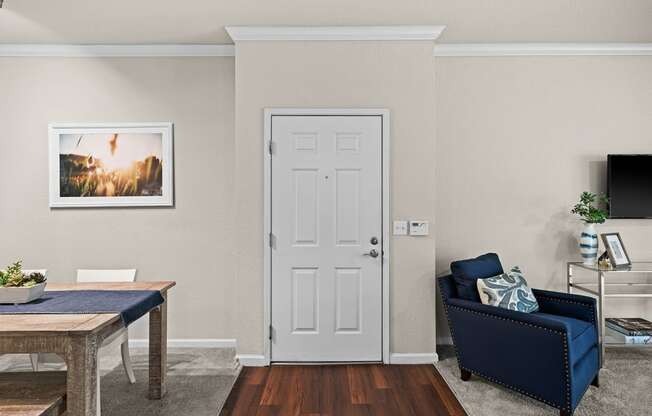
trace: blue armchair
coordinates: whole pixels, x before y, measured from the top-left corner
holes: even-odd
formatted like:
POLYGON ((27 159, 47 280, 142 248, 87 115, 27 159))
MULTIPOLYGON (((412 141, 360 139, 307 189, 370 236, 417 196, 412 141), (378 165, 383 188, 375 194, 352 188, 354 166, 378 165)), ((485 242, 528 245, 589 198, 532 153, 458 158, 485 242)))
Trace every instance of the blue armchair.
MULTIPOLYGON (((449 275, 438 279, 439 287, 450 328, 462 380, 466 381, 474 374, 560 409, 560 416, 572 415, 590 384, 599 387, 599 349, 595 299, 583 296, 533 289, 540 311, 532 313, 519 312, 482 304, 476 299, 471 300, 458 296, 458 276, 449 275)), ((461 285, 460 292, 464 291, 465 287, 461 285)))

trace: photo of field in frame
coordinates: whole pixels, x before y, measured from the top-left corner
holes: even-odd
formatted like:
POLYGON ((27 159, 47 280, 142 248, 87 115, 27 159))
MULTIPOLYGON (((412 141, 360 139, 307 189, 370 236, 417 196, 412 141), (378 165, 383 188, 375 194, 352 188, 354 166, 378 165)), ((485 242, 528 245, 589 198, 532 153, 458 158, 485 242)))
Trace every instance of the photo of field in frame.
POLYGON ((162 134, 114 134, 92 134, 84 135, 64 134, 60 136, 60 196, 69 197, 101 196, 105 197, 124 196, 162 196, 162 134))
POLYGON ((172 205, 172 163, 171 126, 131 126, 123 127, 117 126, 66 128, 51 127, 50 138, 50 180, 51 206, 129 206, 172 205))

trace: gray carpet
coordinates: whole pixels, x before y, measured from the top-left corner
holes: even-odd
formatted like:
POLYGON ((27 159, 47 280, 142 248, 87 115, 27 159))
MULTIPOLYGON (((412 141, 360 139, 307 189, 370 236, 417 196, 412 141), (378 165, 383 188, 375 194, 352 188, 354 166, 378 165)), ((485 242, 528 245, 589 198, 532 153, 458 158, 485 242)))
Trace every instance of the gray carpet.
MULTIPOLYGON (((235 381, 239 370, 235 365, 234 351, 227 349, 168 349, 168 394, 161 400, 148 400, 148 366, 147 355, 144 350, 132 349, 132 361, 137 381, 133 386, 129 384, 122 368, 119 353, 112 351, 101 356, 101 395, 103 416, 217 416, 221 409, 235 381)), ((0 371, 31 371, 29 359, 26 355, 0 355, 0 371)), ((53 360, 40 366, 44 370, 55 370, 62 369, 63 365, 53 360)))
MULTIPOLYGON (((652 348, 608 348, 604 367, 601 372, 600 379, 601 388, 589 387, 576 411, 574 416, 652 416, 652 348)), ((466 382, 461 381, 457 364, 452 347, 439 347, 440 359, 436 366, 470 416, 546 416, 558 415, 559 411, 551 407, 475 376, 466 382)))

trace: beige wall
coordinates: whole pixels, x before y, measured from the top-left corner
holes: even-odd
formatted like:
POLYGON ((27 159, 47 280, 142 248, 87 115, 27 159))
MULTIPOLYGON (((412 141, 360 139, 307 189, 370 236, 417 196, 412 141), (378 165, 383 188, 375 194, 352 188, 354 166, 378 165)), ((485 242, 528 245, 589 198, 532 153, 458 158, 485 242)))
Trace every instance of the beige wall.
MULTIPOLYGON (((76 267, 138 267, 140 279, 172 278, 180 282, 171 299, 170 338, 238 338, 241 353, 262 354, 262 108, 276 106, 385 107, 392 111, 392 218, 418 217, 435 221, 430 238, 393 237, 391 296, 392 352, 431 352, 434 339, 432 274, 446 272, 450 261, 495 249, 507 265, 520 264, 532 286, 563 290, 563 261, 578 258, 574 240, 581 227, 567 211, 582 190, 604 190, 605 153, 652 153, 652 59, 645 57, 432 58, 429 42, 313 43, 253 43, 239 45, 236 65, 233 58, 124 59, 0 58, 0 266, 21 257, 27 267, 48 267, 52 281, 72 281, 76 267), (47 123, 57 121, 174 121, 176 208, 148 209, 48 209, 47 123)), ((652 220, 614 220, 599 229, 620 231, 633 259, 652 259, 652 220)), ((652 301, 621 301, 608 304, 617 314, 636 314, 640 305, 652 319, 652 301)), ((439 310, 439 336, 446 337, 444 314, 439 310)))
MULTIPOLYGON (((436 61, 437 124, 436 181, 437 185, 436 216, 437 272, 445 274, 451 261, 491 251, 498 251, 505 266, 520 265, 532 286, 557 290, 565 289, 564 261, 579 259, 576 238, 582 226, 568 211, 583 190, 606 191, 606 154, 611 153, 652 153, 652 60, 648 57, 539 57, 495 58, 443 58, 436 61)), ((652 220, 609 220, 598 232, 620 231, 632 259, 652 259, 652 220)), ((652 302, 632 300, 608 301, 607 314, 639 316, 641 310, 652 318, 652 302)), ((440 336, 447 336, 444 314, 439 310, 440 336)))
MULTIPOLYGON (((231 299, 234 265, 232 260, 233 138, 234 58, 131 59, 1 58, 0 64, 0 266, 22 258, 27 268, 48 268, 51 281, 73 281, 76 268, 137 268, 139 280, 174 279, 179 283, 170 297, 170 338, 234 338, 231 299), (175 162, 176 204, 175 208, 75 209, 48 209, 47 123, 69 121, 172 121, 175 125, 175 162)), ((137 331, 136 338, 143 338, 147 332, 137 331)))
MULTIPOLYGON (((236 74, 236 177, 238 185, 238 238, 237 309, 240 353, 263 353, 263 299, 262 260, 263 210, 262 206, 263 174, 263 107, 373 107, 388 108, 391 112, 391 208, 393 218, 422 218, 434 222, 434 73, 431 42, 242 42, 237 45, 236 74)), ((435 245, 432 235, 424 238, 404 237, 392 239, 391 274, 391 352, 433 353, 434 341, 434 288, 433 281, 435 245)))

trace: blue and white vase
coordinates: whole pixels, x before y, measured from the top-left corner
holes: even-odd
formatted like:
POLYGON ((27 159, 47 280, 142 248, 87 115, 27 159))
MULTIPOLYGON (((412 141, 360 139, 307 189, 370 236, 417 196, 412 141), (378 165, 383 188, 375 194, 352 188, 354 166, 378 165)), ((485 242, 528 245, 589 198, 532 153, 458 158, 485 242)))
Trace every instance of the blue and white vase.
POLYGON ((592 266, 596 264, 598 255, 598 241, 596 229, 595 224, 591 223, 585 223, 585 226, 581 234, 580 243, 580 251, 583 259, 583 263, 586 265, 592 266))

